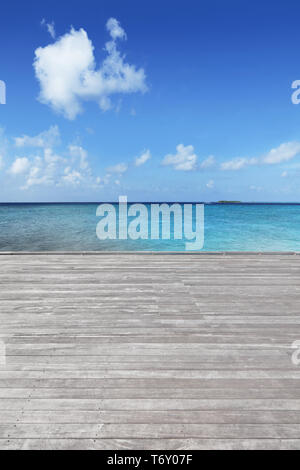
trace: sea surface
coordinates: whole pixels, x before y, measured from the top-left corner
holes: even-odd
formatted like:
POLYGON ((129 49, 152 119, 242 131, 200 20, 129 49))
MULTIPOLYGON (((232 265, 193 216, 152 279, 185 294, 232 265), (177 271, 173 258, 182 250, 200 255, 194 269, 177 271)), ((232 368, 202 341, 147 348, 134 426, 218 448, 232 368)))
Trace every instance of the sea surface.
MULTIPOLYGON (((185 251, 185 240, 174 240, 171 232, 171 238, 166 240, 162 239, 156 240, 118 240, 99 240, 96 234, 96 228, 100 218, 95 215, 99 203, 40 204, 0 204, 0 251, 103 251, 107 250, 152 251, 185 251)), ((217 204, 213 203, 204 205, 204 244, 201 251, 300 251, 300 204, 217 204)), ((118 204, 115 204, 116 214, 118 214, 118 204)), ((145 204, 149 209, 151 205, 145 204)))

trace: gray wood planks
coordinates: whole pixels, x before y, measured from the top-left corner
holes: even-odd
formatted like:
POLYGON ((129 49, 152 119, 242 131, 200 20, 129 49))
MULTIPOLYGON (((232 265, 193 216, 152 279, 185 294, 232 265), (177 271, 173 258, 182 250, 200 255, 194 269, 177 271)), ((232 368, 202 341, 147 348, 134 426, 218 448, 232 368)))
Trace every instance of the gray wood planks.
POLYGON ((300 448, 300 367, 292 363, 292 343, 300 338, 300 255, 293 253, 262 254, 246 253, 169 253, 101 253, 0 253, 0 339, 6 346, 6 363, 0 363, 0 449, 218 449, 293 449, 300 448))

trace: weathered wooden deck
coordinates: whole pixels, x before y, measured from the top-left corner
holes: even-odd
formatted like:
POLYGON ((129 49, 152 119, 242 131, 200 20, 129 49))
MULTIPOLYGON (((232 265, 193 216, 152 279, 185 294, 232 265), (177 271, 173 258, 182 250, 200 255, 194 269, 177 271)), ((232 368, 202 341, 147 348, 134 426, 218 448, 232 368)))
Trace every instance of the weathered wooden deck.
POLYGON ((7 449, 130 449, 300 448, 300 366, 292 365, 292 342, 300 339, 300 255, 291 254, 0 254, 0 338, 6 345, 6 364, 0 365, 0 447, 7 449))

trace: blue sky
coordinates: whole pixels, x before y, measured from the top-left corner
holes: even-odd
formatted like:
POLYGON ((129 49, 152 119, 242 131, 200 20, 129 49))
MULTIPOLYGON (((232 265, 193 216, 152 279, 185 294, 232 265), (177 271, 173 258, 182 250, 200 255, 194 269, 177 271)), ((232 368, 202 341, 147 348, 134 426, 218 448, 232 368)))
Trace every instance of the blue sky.
POLYGON ((300 201, 300 106, 292 103, 292 82, 300 78, 299 46, 300 34, 299 22, 300 4, 295 1, 276 2, 262 1, 149 1, 122 0, 71 2, 58 1, 24 2, 13 0, 1 6, 0 25, 0 79, 6 83, 6 105, 0 105, 0 184, 0 201, 113 201, 123 194, 133 201, 215 201, 221 199, 249 201, 300 201))

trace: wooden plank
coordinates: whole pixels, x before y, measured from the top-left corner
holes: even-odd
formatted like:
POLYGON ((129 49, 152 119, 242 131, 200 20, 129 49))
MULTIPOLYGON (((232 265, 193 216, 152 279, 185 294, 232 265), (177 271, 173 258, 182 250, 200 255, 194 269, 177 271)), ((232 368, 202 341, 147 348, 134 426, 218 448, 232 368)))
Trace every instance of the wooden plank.
POLYGON ((68 439, 64 438, 56 439, 49 438, 31 439, 10 439, 0 439, 0 449, 11 450, 79 450, 127 450, 137 449, 144 450, 159 450, 163 449, 170 450, 191 450, 195 449, 204 450, 210 449, 215 450, 225 449, 230 450, 299 450, 300 446, 300 439, 202 439, 184 439, 180 438, 174 439, 102 439, 85 439, 81 438, 75 439, 68 439))

